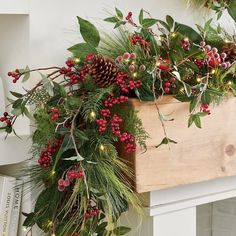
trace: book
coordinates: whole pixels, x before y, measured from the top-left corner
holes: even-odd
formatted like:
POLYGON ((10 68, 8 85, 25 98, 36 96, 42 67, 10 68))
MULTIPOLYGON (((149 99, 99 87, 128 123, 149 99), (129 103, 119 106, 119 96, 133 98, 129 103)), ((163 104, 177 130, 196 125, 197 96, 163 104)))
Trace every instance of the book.
POLYGON ((18 234, 18 228, 20 213, 22 198, 23 185, 23 181, 19 179, 16 180, 16 185, 14 191, 13 204, 12 208, 10 221, 9 236, 17 236, 18 234))
POLYGON ((0 235, 3 236, 9 236, 10 221, 12 208, 13 204, 14 192, 14 188, 16 183, 16 179, 14 177, 6 176, 1 176, 0 174, 0 235))

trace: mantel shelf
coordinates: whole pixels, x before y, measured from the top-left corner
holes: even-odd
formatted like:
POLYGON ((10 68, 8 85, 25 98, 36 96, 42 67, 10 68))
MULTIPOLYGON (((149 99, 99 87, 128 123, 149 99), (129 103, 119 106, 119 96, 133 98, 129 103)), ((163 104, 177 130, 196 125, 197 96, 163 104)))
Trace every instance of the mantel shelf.
POLYGON ((0 0, 0 14, 29 14, 29 0, 21 0, 19 5, 19 0, 0 0))
POLYGON ((21 139, 18 138, 18 137, 11 135, 5 140, 4 141, 4 137, 1 133, 0 137, 1 141, 0 142, 0 151, 1 149, 0 156, 0 166, 2 165, 6 165, 19 163, 27 159, 28 159, 30 146, 30 140, 29 135, 20 135, 21 139))

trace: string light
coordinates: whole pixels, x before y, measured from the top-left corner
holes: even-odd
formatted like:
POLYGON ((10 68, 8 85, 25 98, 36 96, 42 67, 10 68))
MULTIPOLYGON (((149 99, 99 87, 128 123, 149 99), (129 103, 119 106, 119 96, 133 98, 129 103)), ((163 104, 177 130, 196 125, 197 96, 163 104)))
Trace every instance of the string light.
POLYGON ((101 151, 104 151, 105 149, 105 147, 102 143, 99 148, 100 148, 101 151))
POLYGON ((198 83, 202 82, 202 78, 198 77, 197 80, 198 83))
POLYGON ((51 176, 54 176, 56 173, 56 171, 54 170, 51 171, 51 176))
POLYGON ((214 69, 212 69, 211 72, 211 74, 215 74, 216 70, 214 69))
POLYGON ((135 78, 136 78, 138 74, 136 73, 138 72, 134 72, 133 74, 132 72, 132 77, 135 78))
POLYGON ((74 62, 77 64, 81 62, 80 58, 74 58, 74 62))
POLYGON ((228 81, 228 85, 232 85, 232 81, 228 81))
POLYGON ((161 64, 161 62, 159 61, 158 62, 157 60, 156 65, 158 68, 161 64))
POLYGON ((90 116, 93 120, 96 116, 96 114, 93 110, 90 114, 90 116))
POLYGON ((56 234, 54 233, 52 234, 50 235, 52 236, 56 236, 56 234))
POLYGON ((176 32, 172 32, 171 35, 171 37, 174 37, 172 38, 176 37, 177 33, 176 35, 176 32))
POLYGON ((184 87, 183 87, 179 90, 182 94, 185 90, 184 87))

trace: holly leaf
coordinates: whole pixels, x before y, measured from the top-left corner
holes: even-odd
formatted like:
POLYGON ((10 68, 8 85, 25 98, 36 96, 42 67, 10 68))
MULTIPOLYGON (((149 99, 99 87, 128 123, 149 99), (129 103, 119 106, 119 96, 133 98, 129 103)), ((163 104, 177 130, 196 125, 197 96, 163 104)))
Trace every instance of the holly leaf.
POLYGON ((143 19, 142 23, 142 27, 144 28, 148 28, 152 26, 158 22, 158 20, 157 19, 149 18, 145 18, 147 19, 143 19))
POLYGON ((171 29, 172 29, 174 25, 174 21, 173 18, 169 15, 166 16, 166 21, 168 24, 170 28, 171 29))
POLYGON ((35 213, 34 212, 28 213, 23 213, 22 211, 22 213, 26 218, 23 223, 23 226, 27 227, 31 227, 32 226, 36 223, 34 217, 35 217, 35 213))
POLYGON ((163 139, 160 144, 159 143, 156 147, 155 145, 155 148, 159 148, 160 146, 164 144, 165 145, 170 143, 177 144, 177 142, 169 138, 166 137, 164 138, 163 139))
POLYGON ((114 17, 109 17, 104 19, 104 21, 111 23, 117 23, 119 20, 116 16, 114 17))
POLYGON ((175 31, 176 31, 183 35, 184 36, 188 37, 192 42, 200 42, 202 40, 201 35, 197 33, 194 29, 186 25, 182 24, 176 22, 175 25, 175 31))
POLYGON ((117 16, 121 19, 123 19, 123 13, 121 12, 122 11, 117 8, 115 8, 117 16))
POLYGON ((70 51, 75 57, 78 57, 82 59, 84 59, 89 53, 93 53, 96 54, 97 52, 95 48, 96 47, 94 47, 87 43, 81 43, 74 45, 66 50, 70 51))
POLYGON ((82 18, 77 16, 78 21, 80 26, 80 32, 85 42, 86 42, 90 45, 96 48, 99 44, 100 40, 100 36, 98 31, 96 27, 93 24, 86 20, 82 18))
POLYGON ((143 18, 144 14, 143 7, 140 11, 139 16, 139 22, 142 26, 143 22, 143 18))

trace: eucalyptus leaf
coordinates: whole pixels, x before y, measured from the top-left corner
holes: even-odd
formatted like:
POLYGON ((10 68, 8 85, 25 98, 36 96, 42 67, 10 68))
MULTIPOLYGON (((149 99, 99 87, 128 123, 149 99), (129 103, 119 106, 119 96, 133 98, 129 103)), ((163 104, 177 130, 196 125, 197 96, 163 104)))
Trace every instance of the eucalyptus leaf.
POLYGON ((147 19, 143 19, 142 23, 142 27, 144 28, 148 28, 152 26, 158 22, 158 20, 157 19, 149 18, 145 18, 147 19))

